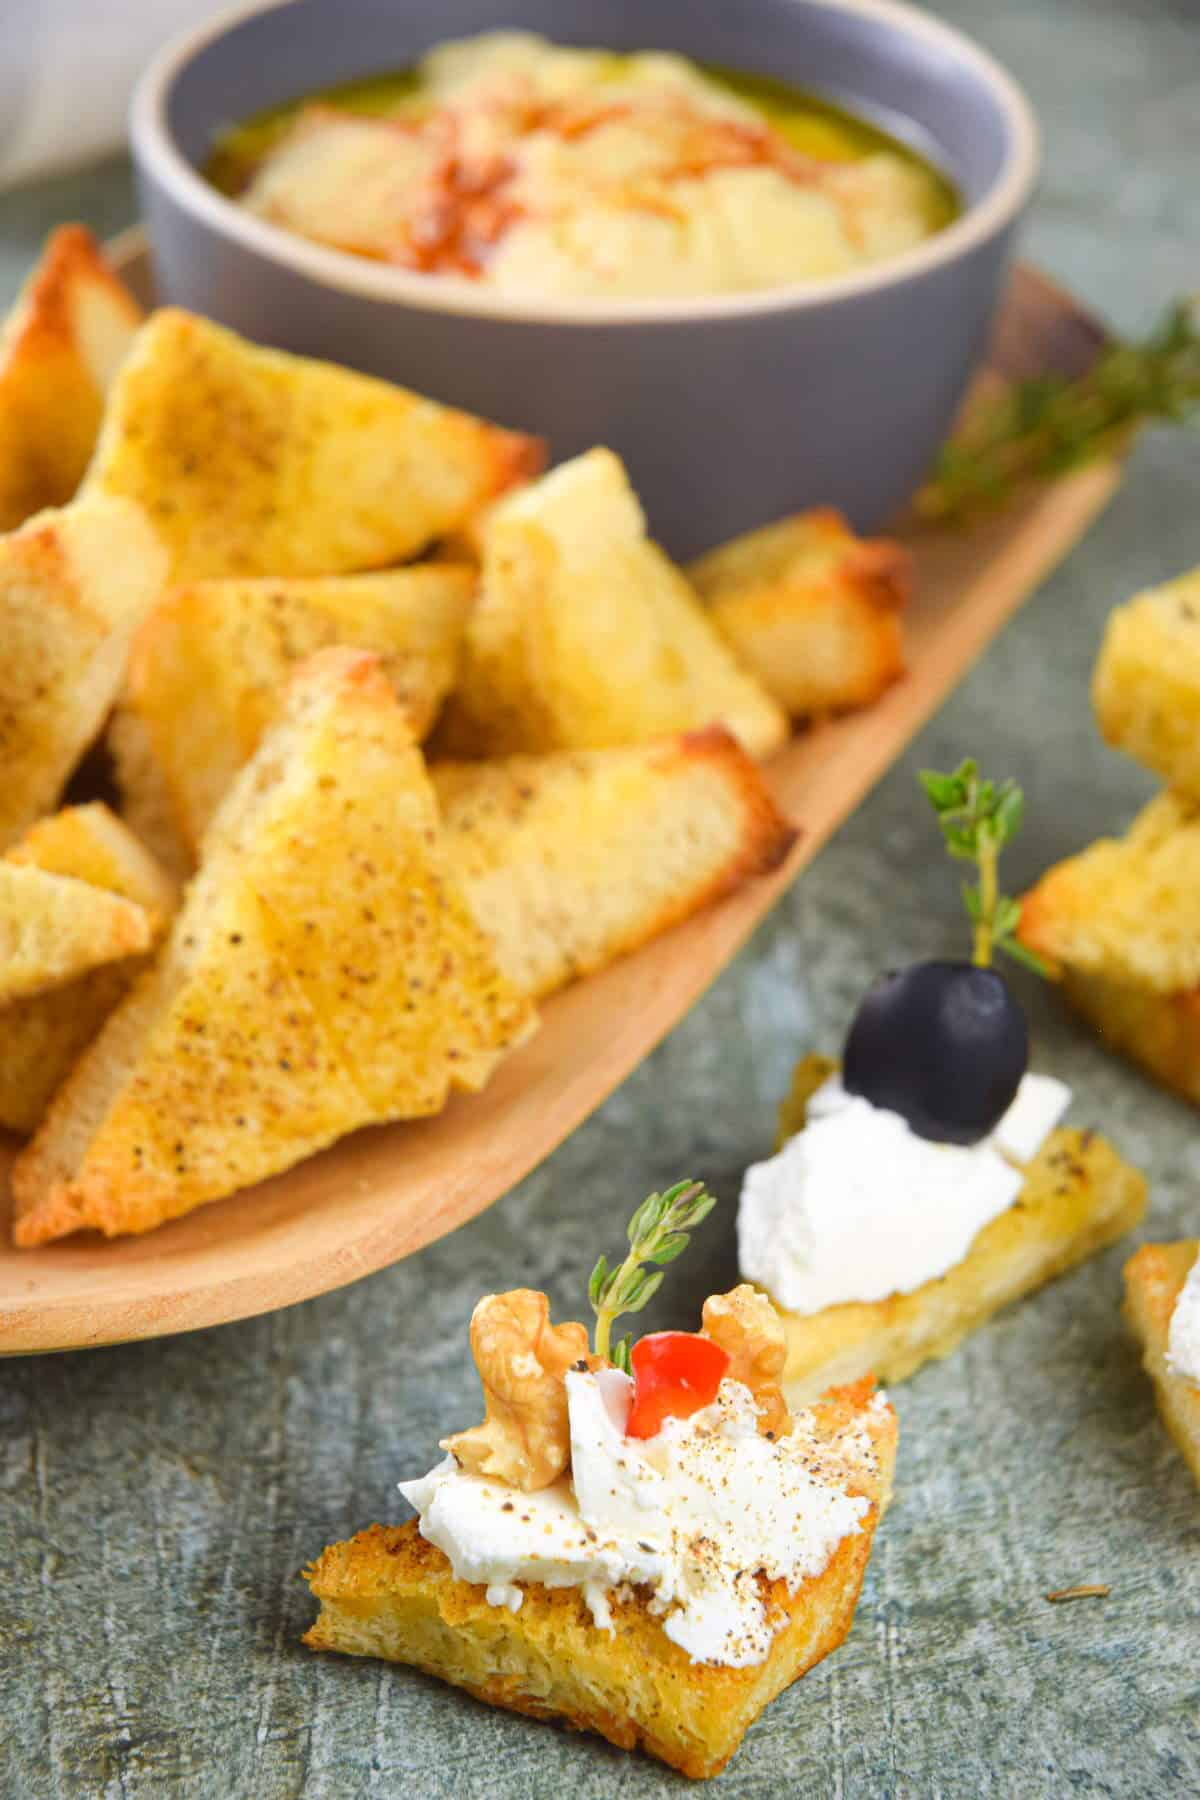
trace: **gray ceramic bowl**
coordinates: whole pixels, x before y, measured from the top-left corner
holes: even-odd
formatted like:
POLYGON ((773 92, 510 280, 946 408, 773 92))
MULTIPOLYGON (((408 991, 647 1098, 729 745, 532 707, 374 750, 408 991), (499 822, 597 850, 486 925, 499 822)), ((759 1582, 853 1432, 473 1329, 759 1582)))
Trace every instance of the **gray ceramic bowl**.
POLYGON ((800 506, 830 502, 864 528, 878 524, 913 491, 946 431, 983 344, 1003 280, 1013 231, 1035 181, 1038 137, 1027 103, 999 66, 957 32, 895 0, 425 0, 284 0, 219 20, 166 49, 142 79, 132 110, 132 142, 163 295, 267 343, 344 362, 545 437, 555 460, 604 442, 625 457, 656 534, 681 556, 800 506), (504 25, 533 29, 562 42, 626 49, 667 47, 704 61, 772 75, 841 100, 922 146, 956 181, 966 206, 954 225, 892 263, 823 284, 683 301, 516 302, 459 279, 418 275, 317 246, 247 215, 198 176, 216 130, 268 106, 341 81, 411 63, 435 42, 504 25))

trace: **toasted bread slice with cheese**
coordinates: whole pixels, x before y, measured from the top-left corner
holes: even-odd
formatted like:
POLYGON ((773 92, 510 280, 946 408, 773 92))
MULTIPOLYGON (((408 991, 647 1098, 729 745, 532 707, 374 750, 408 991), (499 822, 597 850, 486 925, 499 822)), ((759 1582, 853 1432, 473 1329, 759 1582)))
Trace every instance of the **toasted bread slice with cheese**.
POLYGON ((162 589, 166 557, 139 508, 124 500, 95 500, 39 515, 0 541, 0 766, 0 850, 10 844, 38 817, 52 810, 75 763, 100 729, 119 687, 132 634, 162 589))
POLYGON ((1096 717, 1105 740, 1163 777, 1170 785, 1200 799, 1200 573, 1200 568, 1134 598, 1111 613, 1093 676, 1092 695, 1096 717))
POLYGON ((1079 974, 1171 995, 1200 985, 1200 803, 1170 791, 1159 794, 1142 810, 1123 839, 1103 839, 1048 870, 1022 901, 1019 934, 1022 942, 1054 964, 1079 974))
POLYGON ((142 320, 140 308, 109 267, 91 233, 79 225, 64 225, 52 233, 0 333, 0 531, 10 531, 39 510, 63 505, 75 494, 92 454, 108 390, 142 320))
POLYGON ((872 1401, 870 1382, 826 1397, 819 1407, 828 1436, 865 1429, 874 1447, 874 1470, 864 1470, 861 1489, 873 1503, 860 1532, 843 1539, 824 1571, 790 1594, 785 1583, 762 1584, 785 1621, 764 1662, 740 1668, 695 1663, 667 1635, 641 1589, 612 1601, 613 1632, 598 1630, 580 1590, 522 1583, 523 1601, 517 1613, 487 1603, 485 1588, 456 1579, 444 1554, 420 1535, 415 1519, 400 1527, 375 1525, 347 1542, 332 1545, 305 1574, 322 1611, 304 1640, 312 1649, 375 1657, 420 1668, 492 1705, 597 1733, 622 1749, 641 1748, 695 1780, 716 1776, 734 1755, 748 1728, 774 1697, 843 1643, 851 1625, 878 1518, 890 1490, 896 1445, 896 1420, 890 1406, 872 1401))
POLYGON ((1067 967, 1062 974, 1062 990, 1069 1002, 1097 1031, 1108 1050, 1128 1057, 1161 1083, 1192 1103, 1200 1106, 1200 987, 1175 993, 1157 993, 1149 989, 1078 973, 1067 967))
POLYGON ((1198 1484, 1200 1480, 1200 1385, 1173 1371, 1167 1360, 1168 1338, 1175 1305, 1200 1251, 1200 1238, 1165 1244, 1145 1244, 1125 1263, 1125 1315, 1142 1347, 1144 1367, 1152 1380, 1160 1413, 1198 1484))
MULTIPOLYGON (((121 957, 48 991, 39 991, 0 1007, 0 1125, 25 1134, 34 1130, 58 1085, 145 964, 144 955, 121 957)), ((7 854, 7 863, 39 870, 52 877, 73 877, 75 884, 89 884, 88 905, 93 920, 96 912, 91 889, 122 897, 144 911, 147 947, 159 938, 178 899, 174 884, 126 828, 102 804, 68 808, 38 823, 7 854)))
POLYGON ((343 367, 256 346, 207 320, 170 307, 156 312, 142 328, 114 386, 84 492, 129 497, 144 507, 170 551, 172 579, 336 574, 396 564, 449 531, 542 459, 537 442, 343 367))
POLYGON ((468 627, 463 672, 437 740, 442 752, 455 757, 613 747, 722 723, 754 756, 766 756, 784 742, 789 729, 783 710, 737 662, 714 628, 682 573, 647 536, 645 519, 618 457, 600 448, 562 465, 491 509, 483 523, 480 597, 468 627))
POLYGON ((821 715, 870 704, 904 671, 901 613, 912 588, 912 563, 907 550, 891 540, 859 540, 836 510, 821 507, 745 534, 693 561, 687 572, 712 620, 742 661, 792 717, 821 715))
POLYGON ((628 748, 514 757, 494 762, 433 764, 431 771, 441 810, 447 851, 467 899, 494 943, 501 968, 519 990, 535 998, 611 962, 752 877, 778 866, 796 835, 779 813, 757 767, 723 728, 714 727, 682 737, 628 748))
POLYGON ((193 855, 218 803, 275 715, 293 665, 320 649, 339 644, 375 651, 417 738, 425 737, 456 675, 462 638, 475 589, 474 575, 463 567, 419 566, 396 571, 331 578, 205 582, 173 588, 141 627, 132 647, 121 710, 136 717, 142 732, 118 727, 112 738, 121 783, 134 793, 146 791, 145 755, 154 759, 173 828, 193 855))
POLYGON ((300 665, 284 710, 226 797, 205 838, 203 859, 163 950, 76 1066, 13 1172, 16 1242, 28 1246, 89 1226, 110 1235, 142 1231, 280 1171, 359 1125, 437 1112, 453 1088, 480 1088, 505 1050, 532 1026, 530 1008, 507 985, 449 873, 437 835, 436 803, 409 726, 375 657, 331 649, 300 665))
MULTIPOLYGON (((1011 1303, 1031 1293, 1117 1240, 1140 1221, 1146 1205, 1146 1180, 1095 1132, 1061 1128, 1052 1132, 1025 1170, 1025 1185, 1017 1201, 980 1231, 965 1258, 941 1277, 876 1302, 839 1304, 805 1317, 778 1307, 788 1343, 783 1386, 790 1405, 800 1404, 833 1383, 857 1379, 870 1370, 884 1383, 904 1380, 927 1362, 947 1357, 967 1335, 1011 1303)), ((827 1059, 813 1056, 801 1061, 780 1114, 781 1137, 803 1128, 807 1100, 837 1067, 827 1059)))

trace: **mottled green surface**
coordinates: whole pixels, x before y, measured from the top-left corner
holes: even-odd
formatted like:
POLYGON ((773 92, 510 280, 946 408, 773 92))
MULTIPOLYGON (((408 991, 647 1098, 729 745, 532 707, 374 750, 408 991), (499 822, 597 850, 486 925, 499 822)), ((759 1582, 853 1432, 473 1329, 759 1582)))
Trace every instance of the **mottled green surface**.
MULTIPOLYGON (((1011 863, 1014 882, 1126 817, 1150 784, 1099 745, 1087 715, 1087 675, 1105 611, 1139 584, 1200 560, 1200 457, 1195 438, 1146 440, 1116 503, 672 1039, 557 1156, 476 1224, 396 1269, 281 1315, 170 1342, 0 1366, 0 1795, 349 1800, 349 1796, 659 1796, 684 1786, 648 1763, 466 1702, 425 1680, 369 1664, 314 1659, 297 1645, 311 1608, 295 1572, 325 1541, 402 1510, 393 1482, 429 1464, 439 1432, 474 1416, 464 1326, 479 1291, 520 1281, 548 1286, 557 1311, 577 1311, 589 1263, 647 1188, 688 1170, 703 1173, 729 1203, 672 1275, 658 1319, 690 1324, 703 1293, 733 1278, 732 1207, 742 1166, 766 1147, 774 1100, 800 1050, 834 1045, 866 976, 897 957, 946 951, 960 928, 953 875, 938 861, 932 825, 913 804, 913 770, 971 751, 1025 783, 1033 816, 1011 863)), ((896 1392, 904 1436, 898 1501, 883 1530, 852 1636, 842 1652, 769 1709, 716 1791, 741 1796, 1175 1795, 1200 1790, 1200 1498, 1162 1432, 1118 1314, 1120 1248, 980 1332, 963 1353, 896 1392), (1050 1608, 1045 1590, 1092 1579, 1112 1583, 1111 1599, 1050 1608)), ((957 0, 950 11, 1002 54, 1033 91, 1047 131, 1049 166, 1029 245, 1035 257, 1132 329, 1168 294, 1200 281, 1200 188, 1195 173, 1200 94, 1200 26, 1191 3, 994 5, 957 0)), ((1149 1237, 1200 1229, 1197 1116, 1106 1058, 1052 1001, 1030 991, 1041 1059, 1077 1084, 1076 1118, 1101 1123, 1152 1178, 1149 1237)), ((130 207, 120 168, 0 202, 0 280, 16 277, 53 214, 77 209, 109 229, 130 207)))

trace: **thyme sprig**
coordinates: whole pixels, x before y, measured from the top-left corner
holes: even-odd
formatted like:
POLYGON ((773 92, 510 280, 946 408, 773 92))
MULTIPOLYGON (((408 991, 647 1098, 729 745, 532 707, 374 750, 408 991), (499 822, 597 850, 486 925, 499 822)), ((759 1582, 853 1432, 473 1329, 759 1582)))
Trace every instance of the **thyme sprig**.
POLYGON ((608 1357, 618 1368, 630 1373, 630 1333, 612 1346, 610 1329, 620 1315, 640 1311, 659 1289, 665 1276, 661 1267, 652 1270, 644 1265, 666 1265, 686 1249, 690 1234, 707 1216, 717 1202, 700 1181, 683 1180, 662 1194, 652 1193, 639 1207, 628 1224, 629 1253, 614 1270, 601 1255, 591 1274, 588 1292, 597 1319, 594 1340, 596 1354, 608 1357))
POLYGON ((957 438, 944 445, 916 502, 918 514, 930 520, 955 521, 1004 501, 1025 481, 1051 478, 1121 445, 1139 426, 1153 420, 1193 425, 1200 416, 1200 295, 1173 303, 1143 342, 1113 340, 1087 372, 1078 378, 1050 375, 1017 382, 957 438))
POLYGON ((998 865, 1000 852, 1016 835, 1023 820, 1024 802, 1021 790, 1011 778, 999 783, 981 778, 975 760, 966 758, 954 772, 920 771, 919 780, 936 814, 948 852, 953 858, 976 863, 979 881, 962 885, 963 900, 974 928, 973 961, 979 967, 990 967, 994 954, 1001 952, 1043 976, 1047 967, 1015 936, 1020 920, 1020 903, 999 892, 998 865))

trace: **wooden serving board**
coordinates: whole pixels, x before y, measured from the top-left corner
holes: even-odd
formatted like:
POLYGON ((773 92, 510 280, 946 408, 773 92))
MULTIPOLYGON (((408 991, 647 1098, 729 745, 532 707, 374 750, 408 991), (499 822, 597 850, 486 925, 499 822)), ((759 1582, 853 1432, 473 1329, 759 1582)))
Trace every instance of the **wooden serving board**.
MULTIPOLYGON (((91 1235, 20 1253, 9 1246, 7 1192, 0 1197, 0 1354, 50 1351, 145 1338, 216 1324, 284 1307, 387 1266, 474 1217, 511 1188, 595 1109, 666 1034, 726 965, 789 884, 857 805, 1015 610, 1086 530, 1120 481, 1117 462, 1096 463, 1013 504, 969 531, 905 531, 917 561, 917 595, 907 625, 909 672, 874 708, 800 734, 769 766, 772 788, 802 834, 785 867, 548 1002, 537 1036, 505 1063, 483 1095, 456 1099, 441 1116, 427 1121, 364 1131, 285 1175, 141 1237, 108 1242, 91 1235)), ((1102 330, 1072 299, 1024 267, 1013 278, 981 383, 1053 369, 1076 373, 1089 364, 1103 340, 1102 330)), ((138 286, 148 287, 144 245, 127 248, 126 272, 138 286)), ((0 1189, 6 1190, 13 1145, 0 1139, 0 1189)))

